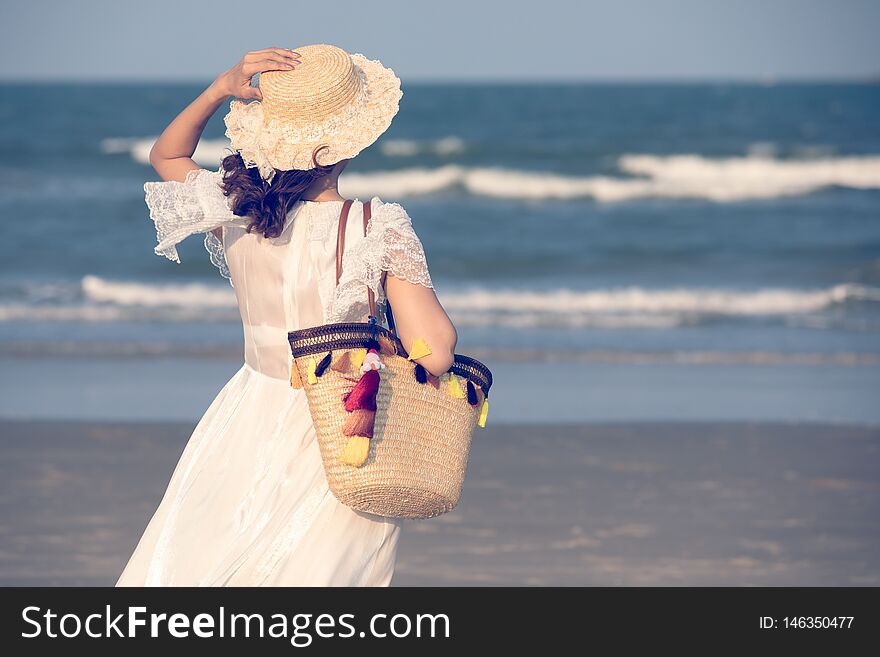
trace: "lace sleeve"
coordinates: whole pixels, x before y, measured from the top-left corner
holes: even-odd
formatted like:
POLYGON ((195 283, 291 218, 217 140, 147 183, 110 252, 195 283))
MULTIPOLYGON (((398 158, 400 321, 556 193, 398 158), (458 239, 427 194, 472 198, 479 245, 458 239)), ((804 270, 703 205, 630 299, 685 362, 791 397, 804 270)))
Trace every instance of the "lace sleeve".
POLYGON ((328 317, 328 322, 351 321, 368 314, 367 287, 373 290, 378 305, 377 312, 381 313, 384 302, 384 291, 381 287, 381 278, 383 270, 404 280, 430 288, 434 288, 430 275, 423 246, 405 209, 396 203, 383 203, 377 196, 371 201, 373 210, 365 237, 346 249, 343 256, 342 273, 328 317))
POLYGON ((176 246, 187 237, 197 233, 205 233, 204 245, 208 252, 212 263, 217 266, 223 276, 231 281, 226 263, 223 243, 210 231, 230 223, 246 225, 246 219, 234 214, 229 207, 227 198, 219 186, 222 180, 222 170, 212 171, 204 169, 193 169, 187 173, 185 182, 170 181, 144 183, 145 200, 156 229, 157 243, 154 252, 176 262, 180 262, 176 246))

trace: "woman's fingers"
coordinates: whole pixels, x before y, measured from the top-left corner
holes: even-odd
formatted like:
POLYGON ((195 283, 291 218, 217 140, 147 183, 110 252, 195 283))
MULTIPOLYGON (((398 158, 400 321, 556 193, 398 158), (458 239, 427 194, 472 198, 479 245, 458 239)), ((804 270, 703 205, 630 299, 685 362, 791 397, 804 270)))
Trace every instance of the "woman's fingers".
POLYGON ((249 52, 246 56, 250 56, 256 59, 263 59, 267 55, 275 55, 287 58, 299 59, 301 55, 297 52, 289 49, 279 48, 275 48, 273 47, 249 52))
POLYGON ((279 59, 265 59, 257 61, 243 64, 242 71, 245 75, 250 76, 259 73, 276 70, 293 70, 296 64, 279 59))
POLYGON ((291 53, 268 51, 266 52, 259 52, 247 53, 242 60, 244 62, 250 62, 259 61, 267 59, 277 59, 281 61, 298 62, 302 59, 299 55, 295 55, 291 53))
POLYGON ((283 49, 272 48, 259 51, 252 51, 245 54, 240 63, 242 73, 247 76, 253 76, 254 74, 272 70, 291 70, 297 65, 301 63, 301 57, 283 49))

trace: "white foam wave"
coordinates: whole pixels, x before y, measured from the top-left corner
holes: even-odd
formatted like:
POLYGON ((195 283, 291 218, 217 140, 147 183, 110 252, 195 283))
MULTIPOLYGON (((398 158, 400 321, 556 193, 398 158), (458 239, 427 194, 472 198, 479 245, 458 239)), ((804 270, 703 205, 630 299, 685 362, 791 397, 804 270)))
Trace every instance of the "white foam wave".
POLYGON ((424 141, 397 139, 387 140, 380 143, 380 150, 384 155, 392 157, 409 157, 427 153, 446 157, 462 153, 467 148, 464 140, 454 136, 450 136, 430 141, 424 141))
POLYGON ((610 203, 642 198, 699 199, 720 203, 801 195, 832 186, 860 189, 880 189, 880 156, 845 157, 793 160, 782 160, 758 155, 713 159, 697 155, 678 155, 664 156, 629 154, 619 158, 618 165, 622 172, 636 177, 588 176, 568 176, 552 173, 494 168, 473 168, 451 165, 435 168, 414 168, 358 174, 350 173, 339 178, 345 193, 361 196, 376 195, 392 198, 434 193, 445 189, 460 188, 472 194, 497 198, 530 200, 588 198, 610 203))
MULTIPOLYGON (((358 196, 406 197, 434 193, 445 189, 460 188, 472 194, 497 198, 530 200, 592 198, 600 202, 610 203, 642 198, 701 199, 719 203, 776 198, 808 194, 832 186, 860 189, 880 189, 880 155, 834 157, 825 149, 803 147, 800 159, 778 159, 775 144, 759 142, 749 146, 746 157, 710 158, 695 154, 656 155, 644 154, 624 154, 617 159, 618 169, 631 177, 600 176, 570 176, 547 172, 508 169, 501 167, 468 167, 452 164, 436 168, 413 168, 365 173, 348 173, 340 178, 343 194, 358 196)), ((460 154, 467 146, 459 137, 451 136, 431 141, 387 140, 380 145, 382 152, 389 156, 406 157, 428 152, 444 156, 460 154)), ((149 165, 149 153, 156 138, 105 138, 99 146, 104 153, 129 153, 135 161, 149 165)), ((215 168, 230 151, 230 143, 225 139, 201 139, 192 158, 202 166, 215 168)))
POLYGON ((340 193, 344 196, 370 197, 374 195, 390 198, 401 196, 414 196, 432 193, 460 185, 467 175, 467 169, 457 165, 447 165, 436 169, 420 168, 411 168, 393 171, 366 173, 346 173, 339 178, 340 193))
POLYGON ((199 283, 163 284, 108 280, 94 275, 85 275, 75 290, 68 285, 56 285, 36 284, 28 286, 24 293, 25 299, 0 304, 0 321, 81 322, 168 321, 181 322, 235 320, 239 317, 233 290, 228 286, 224 287, 199 283))
POLYGON ((234 293, 230 287, 222 288, 218 286, 198 283, 172 284, 163 285, 134 282, 111 281, 92 275, 87 275, 81 279, 82 292, 86 300, 101 303, 111 303, 122 306, 159 307, 177 306, 207 308, 226 308, 235 307, 236 303, 234 293))
MULTIPOLYGON (((457 325, 525 329, 544 327, 565 328, 633 328, 666 329, 724 318, 775 318, 779 321, 820 329, 829 327, 820 321, 822 312, 849 302, 880 303, 880 288, 847 283, 818 289, 766 288, 751 290, 696 288, 655 289, 632 287, 586 290, 450 289, 437 294, 457 325)), ((234 291, 227 286, 200 283, 162 284, 109 280, 88 274, 74 291, 63 286, 38 285, 20 297, 0 305, 0 321, 77 321, 88 322, 161 321, 175 322, 238 321, 234 291)))
POLYGON ((554 291, 480 290, 461 292, 442 297, 443 304, 452 312, 515 312, 543 314, 601 314, 660 315, 779 316, 816 312, 832 305, 852 300, 880 301, 880 289, 851 284, 841 284, 829 288, 812 290, 778 289, 767 288, 751 291, 689 288, 651 289, 636 287, 581 291, 562 289, 554 291))
POLYGON ((756 199, 805 194, 825 187, 836 186, 863 189, 880 189, 880 156, 786 160, 759 157, 736 157, 711 160, 698 155, 679 155, 663 157, 648 155, 625 155, 618 160, 622 170, 631 174, 645 176, 653 185, 648 187, 649 195, 688 198, 706 198, 720 202, 747 199, 756 199))
MULTIPOLYGON (((128 153, 135 161, 144 164, 149 164, 149 153, 157 138, 152 136, 144 138, 107 138, 101 141, 100 146, 101 151, 108 154, 128 153)), ((229 154, 230 142, 226 139, 201 139, 192 157, 201 166, 216 169, 223 157, 229 154)))

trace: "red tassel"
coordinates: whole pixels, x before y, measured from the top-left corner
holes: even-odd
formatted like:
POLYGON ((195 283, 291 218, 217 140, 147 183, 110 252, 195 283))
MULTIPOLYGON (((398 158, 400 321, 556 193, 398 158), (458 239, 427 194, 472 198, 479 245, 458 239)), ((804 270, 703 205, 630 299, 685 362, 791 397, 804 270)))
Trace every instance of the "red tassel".
POLYGON ((380 373, 376 370, 369 370, 363 374, 358 382, 352 390, 344 396, 345 411, 351 412, 357 409, 376 410, 376 396, 378 391, 380 380, 380 373))
POLYGON ((369 438, 373 437, 375 418, 375 411, 366 409, 356 409, 350 413, 343 427, 343 435, 350 436, 361 436, 369 438))
POLYGON ((427 380, 435 389, 439 389, 440 383, 440 379, 436 376, 426 372, 426 376, 427 380))

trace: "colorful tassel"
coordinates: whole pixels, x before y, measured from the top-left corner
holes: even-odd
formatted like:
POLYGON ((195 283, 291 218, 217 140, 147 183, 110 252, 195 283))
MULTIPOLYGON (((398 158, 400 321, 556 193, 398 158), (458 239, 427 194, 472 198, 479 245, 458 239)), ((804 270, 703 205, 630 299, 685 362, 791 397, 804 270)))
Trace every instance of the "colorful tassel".
POLYGON ((435 389, 439 389, 440 385, 440 378, 432 374, 426 372, 427 378, 428 383, 432 385, 435 389))
POLYGON ((380 376, 378 370, 369 370, 363 374, 359 381, 350 392, 345 395, 344 400, 345 411, 351 412, 357 409, 361 409, 366 408, 370 410, 375 410, 376 398, 380 381, 380 376))
POLYGON ((478 420, 478 426, 482 428, 485 427, 487 418, 488 410, 488 400, 486 397, 483 402, 478 420))
POLYGON ((356 435, 350 437, 339 458, 340 462, 355 467, 359 467, 363 465, 369 456, 370 442, 370 438, 356 435))
POLYGON ((380 354, 389 355, 397 355, 397 349, 395 343, 388 337, 384 335, 380 335, 377 340, 380 346, 378 350, 380 354))
POLYGON ((332 351, 328 351, 328 352, 317 365, 315 369, 315 377, 321 377, 327 368, 330 364, 332 360, 332 351))
POLYGON ((476 388, 471 380, 468 379, 466 387, 467 393, 467 401, 471 406, 475 406, 479 403, 477 395, 476 388))
POLYGON ((350 413, 343 427, 343 435, 350 436, 360 436, 372 438, 374 429, 375 419, 375 410, 364 408, 362 409, 356 409, 350 413))
MULTIPOLYGON (((343 426, 343 435, 348 435, 349 439, 339 458, 342 463, 356 467, 361 467, 368 457, 371 439, 374 431, 376 406, 376 399, 381 378, 378 369, 374 367, 375 362, 370 362, 369 356, 376 353, 372 350, 368 353, 362 368, 367 368, 354 388, 343 397, 345 410, 350 414, 343 426)), ((379 360, 377 354, 375 360, 379 360)))
POLYGON ((351 363, 351 367, 356 370, 360 370, 362 364, 366 355, 367 350, 363 348, 359 348, 351 351, 350 358, 351 363))
POLYGON ((369 349, 360 368, 361 372, 366 372, 372 370, 376 370, 383 369, 385 366, 378 353, 375 349, 369 349))
POLYGON ((465 397, 465 394, 463 390, 458 376, 453 373, 449 373, 448 386, 448 390, 452 397, 461 399, 465 397))
POLYGON ((417 338, 413 343, 408 356, 408 360, 414 360, 431 354, 432 351, 423 338, 417 338))
POLYGON ((307 379, 309 384, 317 384, 316 369, 317 363, 316 359, 313 358, 309 360, 307 368, 307 379))
POLYGON ((342 373, 348 372, 351 367, 351 355, 349 351, 343 351, 341 355, 330 365, 330 369, 342 373))
POLYGON ((414 368, 414 376, 418 383, 423 384, 427 382, 428 378, 428 374, 424 367, 417 363, 414 368))
POLYGON ((293 361, 291 365, 290 382, 292 388, 299 389, 303 387, 301 378, 295 361, 293 361))

